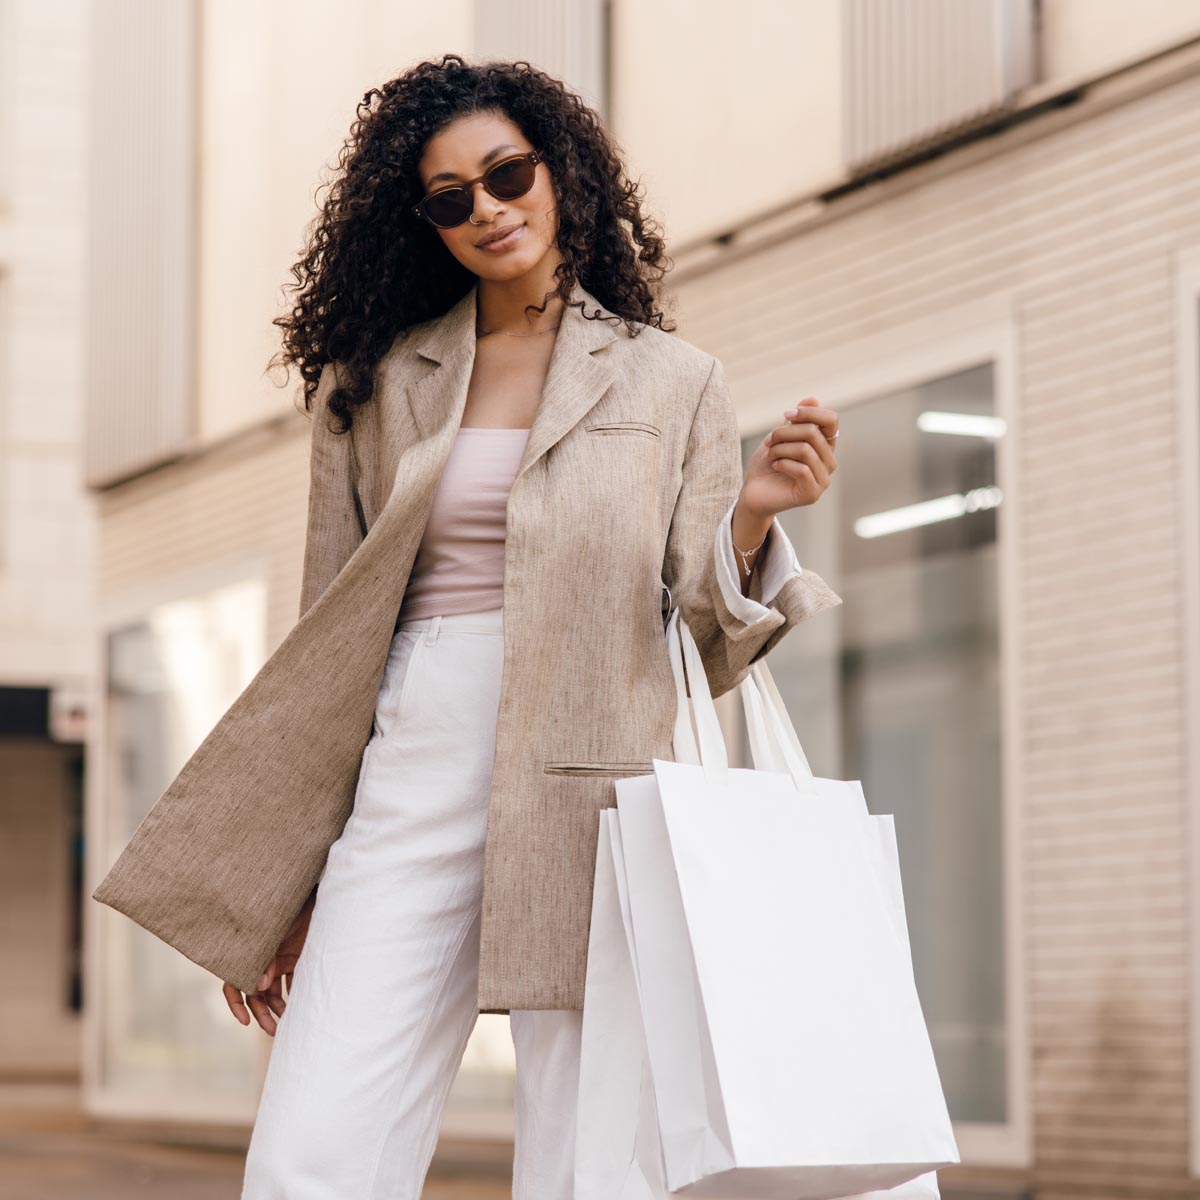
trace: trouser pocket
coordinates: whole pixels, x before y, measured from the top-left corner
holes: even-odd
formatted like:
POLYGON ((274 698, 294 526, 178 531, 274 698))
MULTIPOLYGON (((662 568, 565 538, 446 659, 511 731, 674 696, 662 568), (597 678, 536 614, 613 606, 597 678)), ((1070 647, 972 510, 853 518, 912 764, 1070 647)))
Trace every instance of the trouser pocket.
POLYGON ((428 649, 424 630, 403 630, 394 635, 376 702, 373 726, 373 736, 385 736, 400 726, 408 709, 420 663, 428 649))

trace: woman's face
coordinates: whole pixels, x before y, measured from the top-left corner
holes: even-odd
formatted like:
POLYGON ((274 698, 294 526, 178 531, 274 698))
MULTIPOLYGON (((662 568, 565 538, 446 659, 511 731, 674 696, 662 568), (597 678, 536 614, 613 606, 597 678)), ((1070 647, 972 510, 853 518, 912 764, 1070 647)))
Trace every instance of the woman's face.
MULTIPOLYGON (((536 165, 532 190, 513 200, 500 200, 491 195, 480 181, 472 186, 474 211, 460 226, 435 230, 454 257, 477 276, 492 280, 510 280, 522 276, 540 263, 550 251, 557 253, 557 205, 547 165, 542 161, 536 165), (493 251, 479 244, 486 236, 515 226, 515 236, 493 251)), ((511 120, 499 113, 486 112, 458 118, 428 141, 418 165, 423 194, 475 178, 497 161, 535 149, 511 120)))

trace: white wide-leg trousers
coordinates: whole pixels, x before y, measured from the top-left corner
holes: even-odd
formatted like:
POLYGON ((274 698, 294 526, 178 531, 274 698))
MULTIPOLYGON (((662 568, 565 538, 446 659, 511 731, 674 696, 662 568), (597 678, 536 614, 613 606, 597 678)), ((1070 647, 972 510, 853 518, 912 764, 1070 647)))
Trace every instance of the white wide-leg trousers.
MULTIPOLYGON (((393 638, 351 816, 331 850, 319 885, 309 931, 274 1039, 245 1166, 243 1200, 418 1200, 436 1142, 444 1103, 476 1020, 483 854, 503 658, 503 609, 432 617, 401 622, 393 638)), ((572 1196, 581 1012, 572 1010, 512 1010, 509 1016, 516 1063, 513 1200, 570 1200, 572 1196)))

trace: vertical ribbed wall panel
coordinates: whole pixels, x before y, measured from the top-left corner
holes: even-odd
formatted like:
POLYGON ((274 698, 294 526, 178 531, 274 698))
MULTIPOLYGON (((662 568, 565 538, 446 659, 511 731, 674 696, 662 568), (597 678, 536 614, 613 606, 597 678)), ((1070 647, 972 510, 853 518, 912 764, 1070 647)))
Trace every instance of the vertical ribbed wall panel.
POLYGON ((1021 520, 1015 529, 1019 640, 1018 705, 1024 754, 1017 773, 1022 825, 1021 869, 1034 1162, 1031 1177, 1036 1200, 1161 1200, 1200 1192, 1188 1175, 1188 996, 1187 757, 1200 751, 1187 745, 1181 721, 1183 639, 1175 368, 1174 260, 1179 247, 1200 245, 1200 77, 1194 77, 958 170, 940 175, 794 238, 687 280, 679 289, 682 335, 723 359, 737 400, 749 404, 757 394, 805 396, 804 363, 844 352, 850 370, 862 343, 888 329, 1000 295, 1009 298, 1017 325, 1019 442, 1013 447, 1021 520))
POLYGON ((846 167, 854 170, 904 154, 1007 107, 1016 91, 1033 83, 1033 0, 843 0, 843 155, 846 167))
POLYGON ((185 446, 190 436, 194 286, 195 106, 194 0, 96 0, 92 7, 94 39, 89 158, 90 209, 88 239, 89 280, 86 481, 97 487, 171 456, 185 446))
POLYGON ((561 79, 606 118, 608 102, 607 63, 608 50, 607 19, 608 0, 478 0, 475 6, 475 57, 527 61, 561 79))

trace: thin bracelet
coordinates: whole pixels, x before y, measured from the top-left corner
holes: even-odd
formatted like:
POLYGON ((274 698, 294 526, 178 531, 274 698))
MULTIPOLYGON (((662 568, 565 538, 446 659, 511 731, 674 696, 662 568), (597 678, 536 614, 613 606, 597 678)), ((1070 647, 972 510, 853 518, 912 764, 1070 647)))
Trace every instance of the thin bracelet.
POLYGON ((768 529, 768 534, 764 536, 763 541, 756 547, 748 551, 743 551, 733 542, 731 537, 731 543, 736 551, 742 556, 743 565, 748 575, 752 573, 753 568, 747 560, 747 556, 755 553, 762 548, 770 534, 770 529, 768 529))

